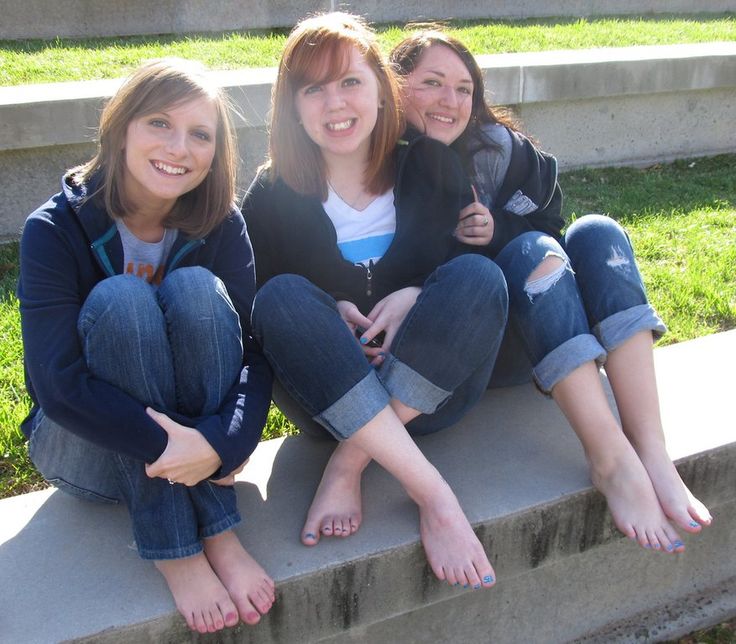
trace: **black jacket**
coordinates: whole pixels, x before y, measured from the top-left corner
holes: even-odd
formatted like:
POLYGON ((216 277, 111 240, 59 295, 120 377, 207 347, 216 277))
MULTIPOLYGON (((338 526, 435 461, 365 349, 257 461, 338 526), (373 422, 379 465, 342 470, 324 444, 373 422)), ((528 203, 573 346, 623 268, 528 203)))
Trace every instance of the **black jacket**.
POLYGON ((395 150, 396 173, 394 200, 396 211, 396 231, 392 243, 380 261, 370 268, 344 260, 337 245, 336 232, 318 197, 297 194, 279 178, 272 182, 268 170, 261 171, 251 185, 243 201, 242 208, 255 253, 257 282, 260 287, 273 276, 284 273, 300 274, 335 298, 353 302, 365 315, 383 297, 406 286, 421 286, 432 271, 452 257, 457 246, 453 236, 460 210, 474 199, 458 156, 441 143, 414 133, 408 133, 395 150))

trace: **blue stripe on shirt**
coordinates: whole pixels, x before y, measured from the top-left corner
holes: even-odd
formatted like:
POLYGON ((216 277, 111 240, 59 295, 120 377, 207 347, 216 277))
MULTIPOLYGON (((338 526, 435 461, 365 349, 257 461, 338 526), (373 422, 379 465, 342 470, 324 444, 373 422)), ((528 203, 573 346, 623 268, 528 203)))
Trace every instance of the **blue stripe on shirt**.
POLYGON ((353 263, 361 263, 366 262, 371 259, 381 258, 390 245, 394 237, 394 233, 380 235, 351 241, 339 243, 338 246, 344 258, 353 263))

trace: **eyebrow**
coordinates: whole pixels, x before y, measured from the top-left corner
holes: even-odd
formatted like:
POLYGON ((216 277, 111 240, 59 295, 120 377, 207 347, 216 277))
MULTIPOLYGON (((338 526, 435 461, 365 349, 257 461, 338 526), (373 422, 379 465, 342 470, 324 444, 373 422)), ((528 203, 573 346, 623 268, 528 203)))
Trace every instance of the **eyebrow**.
MULTIPOLYGON (((432 69, 430 69, 426 70, 430 73, 434 74, 443 78, 446 78, 446 74, 440 71, 432 69)), ((468 78, 466 79, 462 79, 458 82, 465 84, 471 84, 472 86, 473 82, 472 79, 468 78)))
MULTIPOLYGON (((163 116, 171 120, 171 116, 169 112, 163 110, 159 110, 151 113, 147 117, 163 116)), ((215 130, 217 127, 206 123, 199 123, 191 127, 206 129, 215 130)))

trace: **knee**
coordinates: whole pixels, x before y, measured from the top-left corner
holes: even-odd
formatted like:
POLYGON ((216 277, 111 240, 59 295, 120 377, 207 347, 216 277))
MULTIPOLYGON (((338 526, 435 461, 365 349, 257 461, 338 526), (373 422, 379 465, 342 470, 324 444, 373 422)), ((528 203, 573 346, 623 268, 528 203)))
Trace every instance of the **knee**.
POLYGON ((628 236, 622 227, 613 219, 607 216, 596 214, 589 214, 578 219, 570 225, 565 234, 565 243, 568 248, 575 246, 581 247, 585 246, 616 243, 628 243, 628 236))
POLYGON ((444 274, 444 278, 448 280, 447 284, 448 302, 456 300, 458 305, 464 307, 479 308, 479 314, 483 317, 496 313, 506 315, 508 307, 508 292, 505 278, 502 271, 496 263, 484 256, 477 254, 466 254, 455 258, 440 268, 440 275, 444 274))
POLYGON ((288 324, 304 315, 304 310, 309 299, 313 301, 323 296, 327 297, 325 293, 318 289, 308 280, 300 275, 290 274, 281 274, 270 279, 257 291, 254 301, 252 313, 252 325, 258 336, 262 333, 265 323, 270 326, 277 325, 281 321, 288 324))
POLYGON ((234 307, 230 299, 224 284, 217 276, 204 267, 195 266, 177 269, 165 277, 159 287, 157 295, 163 309, 167 317, 180 320, 188 317, 199 320, 204 312, 209 311, 218 312, 221 308, 225 311, 234 311, 234 307))
POLYGON ((126 318, 136 317, 136 313, 146 308, 152 308, 156 306, 154 290, 146 281, 139 277, 131 275, 116 275, 103 280, 96 285, 89 294, 83 306, 82 313, 96 318, 105 313, 111 313, 120 318, 126 318))

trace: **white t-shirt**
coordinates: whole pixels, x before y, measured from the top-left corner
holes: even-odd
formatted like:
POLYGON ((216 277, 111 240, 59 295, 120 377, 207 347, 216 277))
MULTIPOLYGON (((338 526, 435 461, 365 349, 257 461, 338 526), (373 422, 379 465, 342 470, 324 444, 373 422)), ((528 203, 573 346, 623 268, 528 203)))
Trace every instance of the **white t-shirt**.
POLYGON ((350 262, 367 266, 371 260, 374 264, 379 261, 392 242, 396 228, 396 213, 394 205, 393 188, 377 197, 362 211, 356 210, 347 203, 328 185, 328 198, 322 205, 336 230, 338 246, 343 256, 350 262))

